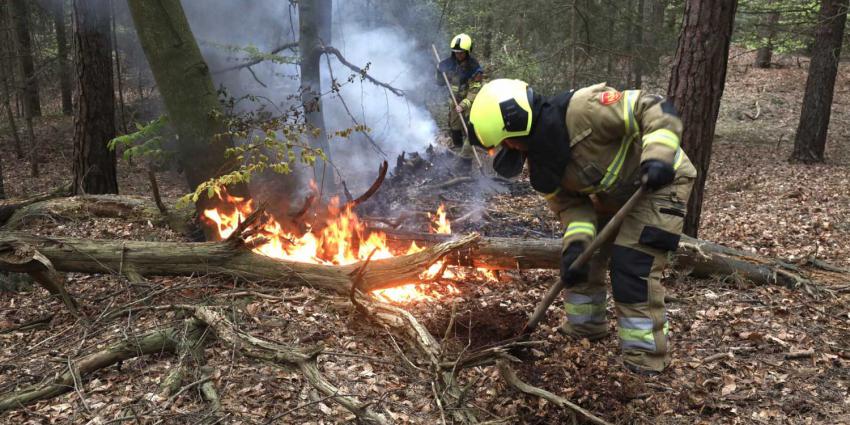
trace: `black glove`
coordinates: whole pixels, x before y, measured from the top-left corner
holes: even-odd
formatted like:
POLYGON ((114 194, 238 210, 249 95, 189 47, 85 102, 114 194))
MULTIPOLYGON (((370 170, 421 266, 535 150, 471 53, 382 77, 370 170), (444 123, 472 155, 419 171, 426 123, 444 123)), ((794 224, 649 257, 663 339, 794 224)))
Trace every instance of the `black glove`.
POLYGON ((643 162, 641 165, 641 174, 646 186, 651 190, 655 190, 671 183, 675 177, 675 171, 672 165, 656 159, 652 159, 643 162))
POLYGON ((567 288, 574 286, 577 284, 587 281, 590 267, 589 261, 582 266, 578 268, 570 270, 571 265, 584 251, 587 245, 583 242, 572 242, 562 254, 561 263, 561 278, 567 288))

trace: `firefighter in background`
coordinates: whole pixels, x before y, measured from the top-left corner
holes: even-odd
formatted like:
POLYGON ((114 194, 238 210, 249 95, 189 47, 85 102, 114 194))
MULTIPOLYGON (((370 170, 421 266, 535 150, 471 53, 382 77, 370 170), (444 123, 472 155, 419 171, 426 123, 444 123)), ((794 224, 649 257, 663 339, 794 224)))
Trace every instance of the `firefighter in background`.
POLYGON ((461 121, 459 115, 468 121, 469 111, 477 93, 481 89, 483 78, 483 71, 477 60, 471 56, 472 40, 468 34, 459 34, 452 39, 450 45, 453 54, 439 63, 438 67, 437 78, 440 85, 445 85, 441 72, 445 72, 458 103, 457 108, 450 100, 448 121, 453 147, 461 149, 461 157, 471 161, 472 151, 469 141, 465 141, 461 121))
POLYGON ((668 339, 669 327, 665 309, 662 273, 679 242, 687 203, 697 171, 680 147, 682 124, 672 104, 660 97, 637 90, 618 91, 603 84, 565 92, 551 98, 538 95, 523 81, 502 79, 484 85, 472 106, 470 116, 472 142, 490 148, 503 146, 494 160, 494 169, 505 177, 515 177, 528 162, 531 186, 543 196, 564 227, 561 276, 566 286, 565 308, 567 320, 559 329, 567 335, 595 340, 605 337, 610 329, 606 317, 607 295, 604 276, 609 268, 624 364, 632 371, 648 375, 662 371, 670 362, 668 339), (582 269, 567 270, 602 227, 637 189, 642 180, 649 190, 626 217, 614 240, 604 245, 582 269))

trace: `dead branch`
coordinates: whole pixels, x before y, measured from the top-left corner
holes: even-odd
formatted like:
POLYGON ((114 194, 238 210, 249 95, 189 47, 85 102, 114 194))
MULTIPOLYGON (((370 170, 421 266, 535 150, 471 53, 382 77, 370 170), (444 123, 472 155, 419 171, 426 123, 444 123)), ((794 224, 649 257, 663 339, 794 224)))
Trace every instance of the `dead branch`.
POLYGON ((309 210, 312 206, 316 198, 316 194, 311 194, 305 198, 304 206, 294 214, 291 218, 292 221, 295 222, 299 221, 309 210))
MULTIPOLYGON (((233 65, 229 67, 223 68, 212 72, 212 74, 218 74, 228 72, 245 68, 249 68, 262 62, 267 59, 262 58, 258 58, 244 63, 233 65)), ((299 44, 298 42, 290 42, 277 47, 271 50, 267 55, 274 55, 279 53, 284 50, 289 49, 293 50, 297 48, 299 44)))
MULTIPOLYGON (((387 157, 386 153, 382 150, 375 140, 371 136, 367 130, 361 130, 361 125, 349 108, 343 97, 339 92, 337 97, 354 125, 358 128, 358 132, 366 138, 373 148, 385 158, 387 157)), ((334 76, 332 66, 329 55, 325 55, 329 74, 334 90, 338 92, 338 85, 334 76)))
POLYGON ((422 192, 432 191, 436 191, 448 188, 459 184, 473 182, 476 180, 472 177, 465 176, 452 179, 442 183, 427 186, 421 189, 422 192))
POLYGON ((161 200, 158 183, 154 171, 149 169, 148 172, 148 176, 151 187, 152 193, 153 198, 157 207, 162 214, 167 214, 168 210, 161 200))
POLYGON ((263 202, 253 211, 242 222, 238 223, 236 228, 227 238, 225 242, 235 248, 241 246, 244 242, 243 235, 248 229, 252 227, 259 218, 264 215, 268 204, 263 202))
POLYGON ((56 198, 71 196, 70 185, 66 185, 58 188, 52 192, 33 196, 21 199, 14 199, 0 200, 0 225, 5 224, 13 215, 16 212, 22 208, 37 203, 56 198))
POLYGON ((755 115, 752 115, 747 112, 744 112, 744 115, 751 120, 756 120, 760 117, 761 113, 761 108, 758 100, 756 100, 755 105, 756 111, 755 115))
POLYGON ((54 268, 50 260, 27 244, 13 242, 6 244, 0 245, 0 268, 9 271, 29 273, 37 283, 62 300, 68 310, 77 318, 81 317, 77 303, 66 290, 61 278, 54 268))
POLYGON ((524 393, 542 398, 562 408, 567 408, 592 423, 599 425, 612 425, 612 424, 594 415, 594 414, 562 397, 556 395, 543 389, 530 385, 524 382, 517 376, 515 372, 505 360, 500 360, 497 363, 500 374, 505 381, 519 391, 524 393))
MULTIPOLYGON (((137 338, 128 338, 122 341, 115 343, 104 349, 72 362, 64 370, 57 373, 55 378, 48 382, 34 385, 12 392, 0 395, 0 412, 31 404, 37 401, 54 397, 73 390, 76 377, 84 379, 93 372, 123 361, 143 355, 165 352, 174 352, 181 331, 174 328, 166 328, 154 331, 137 338)), ((202 333, 202 325, 196 321, 192 321, 187 328, 192 333, 202 333)))
POLYGON ((298 350, 272 342, 254 337, 239 330, 221 314, 211 309, 204 307, 194 307, 192 311, 194 317, 208 325, 220 340, 240 349, 240 351, 249 357, 297 367, 313 387, 326 396, 330 397, 365 422, 383 424, 388 422, 383 416, 373 412, 367 407, 351 397, 342 395, 338 389, 325 379, 318 369, 316 358, 321 351, 320 349, 304 350, 298 350))
POLYGON ((796 351, 792 351, 785 354, 786 359, 791 359, 810 358, 815 355, 815 349, 807 349, 809 350, 796 351))
POLYGON ((361 204, 367 200, 376 193, 381 186, 386 176, 388 169, 388 163, 385 159, 382 163, 379 169, 378 177, 376 179, 366 192, 365 192, 359 197, 349 202, 344 206, 347 208, 354 208, 361 204))
POLYGON ((331 46, 324 46, 322 50, 326 54, 333 54, 341 63, 360 75, 363 78, 378 86, 385 88, 397 96, 402 97, 404 96, 404 92, 385 83, 379 81, 370 76, 365 69, 360 68, 346 60, 339 50, 331 46))

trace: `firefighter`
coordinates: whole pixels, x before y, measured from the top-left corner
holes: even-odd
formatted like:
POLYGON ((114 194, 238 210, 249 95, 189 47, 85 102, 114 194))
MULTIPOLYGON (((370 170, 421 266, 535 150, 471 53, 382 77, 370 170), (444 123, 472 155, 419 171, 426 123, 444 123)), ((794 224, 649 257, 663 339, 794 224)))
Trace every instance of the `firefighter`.
POLYGON ((452 141, 454 148, 462 149, 461 156, 471 161, 472 151, 468 141, 464 140, 462 125, 459 115, 463 116, 468 121, 469 110, 476 95, 482 86, 483 76, 483 71, 477 60, 471 55, 472 47, 472 38, 466 34, 459 34, 452 39, 450 45, 453 54, 439 63, 437 77, 439 85, 445 85, 441 72, 445 72, 458 104, 457 108, 450 99, 448 122, 452 141))
POLYGON ((602 84, 565 92, 550 98, 536 94, 524 81, 500 79, 484 85, 473 103, 470 114, 472 143, 489 148, 502 146, 493 163, 498 174, 511 178, 519 174, 527 162, 531 186, 543 195, 549 207, 559 218, 564 227, 561 273, 566 288, 565 307, 567 319, 559 330, 570 336, 592 340, 604 338, 609 329, 606 317, 607 294, 604 276, 609 269, 624 365, 632 371, 647 375, 656 374, 669 365, 668 324, 661 281, 663 271, 679 242, 687 203, 697 171, 680 147, 682 124, 672 104, 661 97, 634 90, 619 91, 602 84), (638 188, 642 180, 649 191, 627 215, 615 238, 597 251, 587 265, 574 271, 568 268, 612 216, 638 188))

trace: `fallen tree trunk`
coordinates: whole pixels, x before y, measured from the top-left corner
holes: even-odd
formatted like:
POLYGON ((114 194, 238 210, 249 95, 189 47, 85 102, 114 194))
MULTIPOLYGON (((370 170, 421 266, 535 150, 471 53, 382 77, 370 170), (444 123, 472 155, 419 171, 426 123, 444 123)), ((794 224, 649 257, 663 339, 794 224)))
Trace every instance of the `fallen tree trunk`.
MULTIPOLYGON (((850 279, 846 274, 827 269, 807 271, 805 278, 798 267, 779 260, 729 248, 721 245, 683 235, 673 263, 677 269, 695 277, 739 277, 757 284, 776 284, 792 288, 801 286, 808 290, 814 290, 811 279, 826 280, 838 279, 844 281, 850 279)), ((533 239, 482 237, 471 247, 459 250, 448 257, 452 264, 498 270, 525 269, 560 269, 561 239, 533 239)), ((452 236, 404 232, 387 229, 379 229, 387 234, 391 246, 403 247, 412 242, 426 246, 450 240, 452 236)))
MULTIPOLYGON (((253 253, 246 246, 227 242, 211 242, 197 243, 96 240, 37 236, 24 233, 0 231, 0 251, 21 251, 23 246, 27 246, 48 260, 58 272, 68 272, 150 275, 171 276, 178 275, 221 274, 232 275, 252 281, 275 281, 288 286, 310 286, 348 295, 351 289, 351 278, 360 270, 361 263, 339 266, 314 264, 280 260, 253 253)), ((362 275, 358 288, 365 291, 397 286, 418 281, 418 276, 432 264, 452 252, 475 242, 477 236, 473 235, 439 244, 415 254, 379 260, 372 260, 362 275)), ((16 272, 34 272, 42 269, 27 269, 30 262, 7 267, 6 263, 0 261, 0 270, 16 272)))
POLYGON ((63 186, 49 193, 36 195, 27 198, 19 199, 9 199, 0 201, 0 225, 5 224, 13 214, 26 206, 51 199, 65 197, 70 195, 70 186, 63 186))

